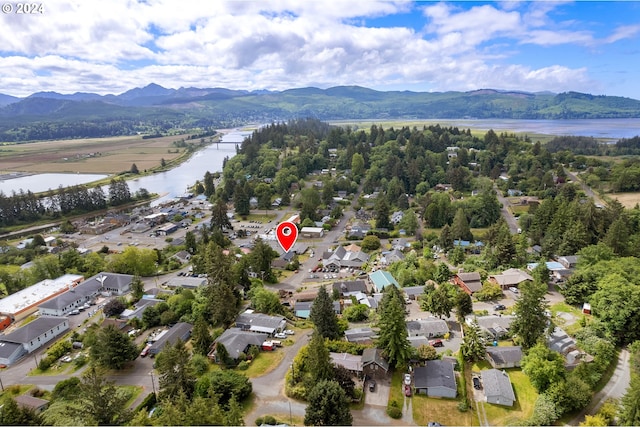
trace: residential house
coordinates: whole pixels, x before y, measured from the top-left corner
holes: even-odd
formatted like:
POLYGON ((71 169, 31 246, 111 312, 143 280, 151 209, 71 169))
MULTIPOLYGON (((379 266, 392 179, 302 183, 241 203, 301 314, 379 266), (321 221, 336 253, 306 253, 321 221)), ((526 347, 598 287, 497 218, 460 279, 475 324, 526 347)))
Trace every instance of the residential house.
POLYGON ((495 346, 486 348, 486 358, 493 368, 500 369, 520 367, 523 354, 521 346, 506 346, 502 347, 498 346, 495 346))
POLYGON ((304 319, 309 319, 312 303, 313 302, 305 301, 296 301, 294 305, 294 313, 296 317, 304 319))
POLYGON ((418 297, 424 293, 424 285, 420 286, 418 286, 406 287, 402 288, 402 289, 406 295, 410 300, 414 300, 414 301, 418 299, 418 297))
POLYGON ((358 376, 358 377, 362 375, 363 370, 362 363, 362 356, 358 355, 353 355, 346 353, 340 353, 330 352, 330 357, 333 363, 338 366, 342 366, 353 374, 358 376))
POLYGON ((568 255, 566 256, 561 256, 557 258, 557 261, 564 266, 565 269, 571 269, 576 268, 578 263, 579 257, 578 255, 568 255))
POLYGON ((453 283, 461 288, 466 294, 472 295, 482 289, 482 282, 481 277, 479 272, 471 272, 465 273, 461 272, 454 275, 452 279, 453 283))
POLYGON ((396 211, 392 213, 391 218, 391 223, 396 225, 400 223, 402 220, 404 216, 404 212, 402 211, 396 211))
POLYGON ((256 313, 249 310, 237 316, 235 322, 237 327, 241 328, 242 330, 246 330, 263 333, 270 335, 283 331, 286 327, 286 321, 284 317, 280 316, 271 316, 261 313, 256 313))
POLYGON ((344 333, 346 341, 356 343, 368 343, 372 342, 377 335, 371 328, 367 327, 363 327, 361 328, 354 328, 346 330, 344 333))
POLYGON ((363 223, 361 224, 353 225, 348 232, 348 237, 351 239, 356 239, 360 240, 364 238, 371 229, 371 227, 367 224, 363 223))
POLYGON ((94 275, 96 281, 101 282, 102 286, 101 292, 119 296, 123 295, 130 292, 133 279, 133 275, 113 273, 101 273, 95 277, 94 275))
POLYGON ((433 317, 428 317, 430 318, 411 320, 406 322, 409 337, 410 336, 415 337, 422 336, 428 338, 442 337, 450 331, 445 320, 440 319, 433 317))
POLYGON ((502 272, 501 274, 493 275, 489 276, 489 281, 498 285, 504 290, 506 290, 511 287, 519 287, 523 282, 528 281, 533 281, 533 277, 525 271, 516 268, 512 268, 502 272))
POLYGON ((191 324, 183 322, 179 322, 169 329, 163 336, 153 343, 149 350, 149 355, 156 355, 162 351, 167 345, 172 346, 179 340, 186 342, 190 337, 193 326, 191 324))
POLYGON ((466 323, 471 324, 474 318, 476 319, 483 335, 489 339, 494 340, 500 339, 508 335, 511 324, 515 318, 515 316, 507 315, 496 315, 480 316, 476 317, 472 315, 466 317, 466 323))
POLYGON ((142 320, 143 313, 146 308, 151 307, 157 304, 165 301, 166 300, 154 298, 151 296, 144 295, 139 301, 135 303, 133 309, 126 309, 120 314, 120 318, 128 320, 135 318, 142 320))
POLYGON ((223 345, 229 356, 229 357, 237 361, 241 354, 247 354, 251 346, 260 347, 267 337, 267 335, 262 333, 247 331, 237 328, 230 328, 226 330, 215 340, 211 350, 208 354, 209 359, 210 359, 217 363, 221 362, 217 353, 219 345, 223 345))
POLYGON ((37 415, 41 413, 48 408, 50 402, 47 400, 35 397, 27 394, 19 395, 13 398, 17 405, 20 407, 34 411, 37 415))
POLYGON ((382 357, 382 350, 375 348, 366 348, 363 352, 361 360, 362 364, 363 373, 370 377, 374 377, 383 376, 387 374, 389 370, 389 365, 387 361, 382 357))
POLYGON ((339 292, 340 296, 345 297, 349 297, 356 294, 360 293, 364 293, 368 292, 367 283, 363 280, 356 280, 352 281, 339 281, 333 283, 333 290, 339 292))
POLYGON ((414 370, 414 383, 416 394, 425 394, 434 397, 456 398, 457 394, 457 388, 453 364, 449 361, 437 360, 429 360, 424 367, 416 367, 414 370))
POLYGON ((516 399, 510 379, 507 373, 504 370, 492 369, 481 371, 482 382, 484 387, 484 393, 488 403, 506 406, 513 406, 516 399))
POLYGON ((392 250, 404 251, 411 248, 411 244, 406 240, 408 239, 400 238, 392 242, 392 250))
POLYGON ((376 292, 382 292, 385 287, 391 285, 395 286, 399 288, 400 286, 396 279, 392 276, 390 272, 381 270, 378 270, 369 274, 369 279, 375 288, 376 292))
POLYGON ((385 251, 381 253, 380 262, 383 265, 389 265, 394 263, 400 261, 404 260, 405 256, 404 256, 403 252, 397 249, 393 249, 392 251, 385 251))
POLYGON ((173 258, 177 259, 180 263, 184 264, 189 262, 191 258, 191 254, 187 251, 185 250, 181 250, 173 255, 172 258, 173 258))

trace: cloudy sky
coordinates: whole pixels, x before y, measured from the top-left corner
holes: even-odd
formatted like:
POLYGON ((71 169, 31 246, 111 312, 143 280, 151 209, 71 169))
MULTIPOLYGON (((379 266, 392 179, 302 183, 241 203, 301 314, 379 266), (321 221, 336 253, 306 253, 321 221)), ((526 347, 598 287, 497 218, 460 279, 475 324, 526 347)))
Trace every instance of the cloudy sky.
POLYGON ((640 98, 640 1, 565 2, 535 1, 468 2, 340 0, 47 0, 35 14, 16 14, 17 4, 4 0, 0 17, 0 93, 23 97, 36 91, 119 93, 154 82, 166 87, 225 87, 235 89, 281 89, 310 86, 359 85, 381 90, 441 91, 486 88, 532 91, 575 91, 640 98))

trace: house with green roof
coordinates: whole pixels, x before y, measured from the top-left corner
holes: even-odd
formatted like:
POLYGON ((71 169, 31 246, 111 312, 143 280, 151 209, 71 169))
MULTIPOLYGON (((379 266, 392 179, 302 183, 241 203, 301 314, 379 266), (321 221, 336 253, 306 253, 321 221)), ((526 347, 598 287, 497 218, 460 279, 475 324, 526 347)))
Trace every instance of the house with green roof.
POLYGON ((382 292, 385 286, 393 285, 399 288, 400 286, 393 276, 388 271, 378 270, 374 272, 369 274, 369 279, 374 286, 377 292, 382 292))

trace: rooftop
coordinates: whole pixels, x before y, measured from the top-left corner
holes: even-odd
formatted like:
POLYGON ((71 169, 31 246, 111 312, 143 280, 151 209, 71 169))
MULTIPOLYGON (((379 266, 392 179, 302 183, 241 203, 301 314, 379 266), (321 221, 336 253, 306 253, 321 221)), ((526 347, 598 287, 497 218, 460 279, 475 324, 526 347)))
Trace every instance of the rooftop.
POLYGON ((29 307, 68 289, 69 287, 73 286, 85 278, 81 275, 70 274, 66 274, 55 279, 46 279, 27 288, 23 289, 0 300, 0 313, 12 314, 17 313, 29 307))
POLYGON ((40 316, 40 317, 8 334, 3 337, 2 341, 17 343, 25 343, 43 334, 51 329, 68 321, 68 318, 64 317, 44 316, 40 316))

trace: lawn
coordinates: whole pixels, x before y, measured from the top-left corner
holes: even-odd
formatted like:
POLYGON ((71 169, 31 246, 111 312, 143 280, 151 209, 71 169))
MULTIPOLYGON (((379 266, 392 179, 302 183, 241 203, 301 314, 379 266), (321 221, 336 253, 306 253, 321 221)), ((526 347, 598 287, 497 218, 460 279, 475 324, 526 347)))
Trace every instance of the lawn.
POLYGON ((277 367, 284 357, 284 349, 278 349, 274 351, 263 351, 253 360, 251 362, 248 369, 240 372, 250 378, 259 377, 268 373, 277 367))
POLYGON ((417 425, 426 425, 430 422, 434 421, 446 426, 450 426, 454 425, 461 426, 469 426, 478 424, 473 420, 477 419, 473 411, 469 410, 465 412, 460 412, 458 408, 459 400, 455 399, 435 398, 429 397, 422 395, 415 395, 413 398, 413 414, 414 420, 417 425))

